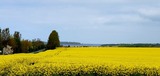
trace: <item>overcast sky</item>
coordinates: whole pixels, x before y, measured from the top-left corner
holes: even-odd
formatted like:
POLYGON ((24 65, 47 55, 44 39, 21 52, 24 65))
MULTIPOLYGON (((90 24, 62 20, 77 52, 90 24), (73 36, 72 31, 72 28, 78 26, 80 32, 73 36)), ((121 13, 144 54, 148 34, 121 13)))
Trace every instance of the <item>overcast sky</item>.
POLYGON ((22 34, 22 38, 25 39, 30 39, 39 38, 44 41, 47 41, 49 35, 52 30, 57 30, 61 41, 71 41, 85 43, 160 43, 160 0, 0 0, 0 25, 1 29, 9 27, 12 35, 14 31, 18 31, 22 34))

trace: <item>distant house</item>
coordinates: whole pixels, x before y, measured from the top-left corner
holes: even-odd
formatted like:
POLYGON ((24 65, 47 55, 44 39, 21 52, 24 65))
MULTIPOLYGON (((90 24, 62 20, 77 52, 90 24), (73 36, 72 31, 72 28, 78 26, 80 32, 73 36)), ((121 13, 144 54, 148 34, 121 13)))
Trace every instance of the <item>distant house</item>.
POLYGON ((3 53, 4 55, 13 54, 13 51, 11 46, 7 45, 8 46, 3 48, 3 53))

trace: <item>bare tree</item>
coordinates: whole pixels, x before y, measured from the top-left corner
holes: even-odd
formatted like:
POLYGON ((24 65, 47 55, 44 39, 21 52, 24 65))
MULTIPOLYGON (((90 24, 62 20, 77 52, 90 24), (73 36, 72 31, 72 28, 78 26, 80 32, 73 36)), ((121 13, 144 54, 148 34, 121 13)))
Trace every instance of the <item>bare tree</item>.
POLYGON ((1 37, 2 35, 2 42, 3 46, 7 47, 6 46, 8 45, 10 38, 10 33, 9 28, 5 28, 7 29, 3 29, 2 32, 1 37))

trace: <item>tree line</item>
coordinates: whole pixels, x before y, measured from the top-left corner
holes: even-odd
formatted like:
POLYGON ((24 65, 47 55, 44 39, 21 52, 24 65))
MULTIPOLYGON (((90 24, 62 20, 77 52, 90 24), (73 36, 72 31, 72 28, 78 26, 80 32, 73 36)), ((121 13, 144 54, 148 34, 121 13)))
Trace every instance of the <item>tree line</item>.
POLYGON ((13 51, 14 49, 13 53, 25 53, 39 50, 40 49, 41 49, 45 48, 45 44, 39 39, 33 39, 32 41, 28 40, 21 39, 21 35, 20 32, 16 31, 15 31, 13 35, 9 33, 11 32, 10 31, 9 28, 4 28, 6 29, 0 29, 0 50, 3 50, 3 47, 6 47, 7 45, 12 46, 13 51))
POLYGON ((20 32, 16 31, 15 30, 14 34, 10 34, 10 32, 9 28, 1 29, 0 27, 0 50, 4 50, 2 49, 8 45, 12 47, 13 51, 13 53, 25 53, 32 52, 43 49, 55 49, 55 48, 60 46, 60 43, 58 33, 54 30, 52 31, 48 39, 48 40, 47 44, 43 44, 45 43, 39 39, 28 40, 26 39, 21 39, 21 35, 20 32))

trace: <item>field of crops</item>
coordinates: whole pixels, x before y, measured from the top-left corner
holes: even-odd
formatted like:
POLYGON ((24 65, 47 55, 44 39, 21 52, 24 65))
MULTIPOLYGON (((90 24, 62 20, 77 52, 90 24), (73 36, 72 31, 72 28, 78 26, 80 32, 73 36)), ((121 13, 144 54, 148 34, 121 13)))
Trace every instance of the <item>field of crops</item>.
POLYGON ((48 76, 52 75, 59 76, 65 75, 72 76, 85 76, 83 75, 92 76, 107 76, 105 75, 112 76, 156 76, 160 75, 160 48, 112 48, 88 47, 86 48, 59 48, 55 50, 49 50, 35 54, 31 53, 25 54, 3 55, 0 55, 0 76, 2 75, 4 76, 8 75, 13 76, 18 75, 22 75, 29 76, 27 75, 36 76, 43 75, 48 76))

